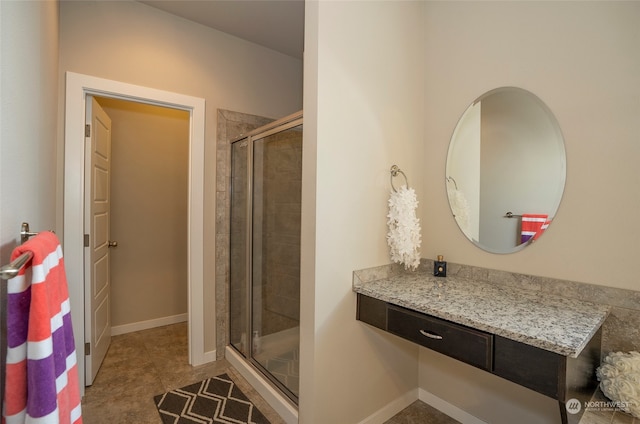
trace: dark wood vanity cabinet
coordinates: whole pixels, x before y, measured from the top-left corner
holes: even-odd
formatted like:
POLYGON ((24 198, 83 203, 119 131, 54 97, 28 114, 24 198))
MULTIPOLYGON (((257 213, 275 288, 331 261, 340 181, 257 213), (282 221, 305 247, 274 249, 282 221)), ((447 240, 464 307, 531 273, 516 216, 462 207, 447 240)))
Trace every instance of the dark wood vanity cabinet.
POLYGON ((494 340, 496 349, 492 372, 497 375, 555 399, 564 400, 564 391, 561 386, 560 377, 564 372, 565 357, 561 355, 501 337, 497 335, 494 340))
POLYGON ((583 413, 567 414, 565 403, 572 399, 576 399, 583 404, 590 399, 597 387, 595 372, 600 363, 601 330, 598 331, 577 358, 572 358, 506 338, 401 307, 365 295, 357 294, 357 319, 380 329, 469 364, 555 399, 559 402, 562 423, 577 423, 583 413))
POLYGON ((411 341, 490 372, 492 363, 493 335, 480 331, 392 305, 387 306, 387 331, 411 341))

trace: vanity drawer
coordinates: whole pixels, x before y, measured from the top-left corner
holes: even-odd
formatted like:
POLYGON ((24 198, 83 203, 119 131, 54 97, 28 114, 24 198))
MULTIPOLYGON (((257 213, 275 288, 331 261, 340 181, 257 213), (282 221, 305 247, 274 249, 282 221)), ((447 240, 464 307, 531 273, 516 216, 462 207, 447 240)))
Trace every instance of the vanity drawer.
POLYGON ((388 331, 406 339, 482 369, 492 371, 492 359, 493 335, 444 320, 415 312, 389 304, 387 320, 388 331))

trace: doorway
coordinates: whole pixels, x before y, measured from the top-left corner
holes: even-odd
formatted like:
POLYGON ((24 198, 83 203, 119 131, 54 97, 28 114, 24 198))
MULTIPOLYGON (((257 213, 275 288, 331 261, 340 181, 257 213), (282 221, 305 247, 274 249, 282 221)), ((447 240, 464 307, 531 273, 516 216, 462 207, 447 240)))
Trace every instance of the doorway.
MULTIPOLYGON (((90 95, 119 99, 183 110, 189 112, 188 238, 188 269, 187 284, 188 288, 189 358, 190 365, 201 365, 213 356, 204 352, 203 281, 203 226, 204 144, 204 99, 68 72, 66 80, 64 179, 64 229, 63 238, 67 276, 69 281, 72 318, 77 352, 84 352, 85 329, 84 310, 85 283, 83 274, 84 240, 83 220, 84 206, 84 118, 86 97, 90 95)), ((84 362, 81 357, 78 363, 79 375, 84 375, 84 362)), ((84 384, 80 389, 84 394, 84 384)))
POLYGON ((94 97, 112 121, 111 154, 110 238, 115 245, 110 249, 111 311, 111 335, 117 335, 187 321, 187 246, 189 115, 187 111, 118 99, 94 97))

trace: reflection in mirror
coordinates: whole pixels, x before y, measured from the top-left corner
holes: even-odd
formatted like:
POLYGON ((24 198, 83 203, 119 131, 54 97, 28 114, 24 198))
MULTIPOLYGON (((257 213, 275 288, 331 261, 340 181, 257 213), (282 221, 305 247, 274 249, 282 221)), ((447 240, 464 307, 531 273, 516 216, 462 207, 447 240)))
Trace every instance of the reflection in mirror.
POLYGON ((538 238, 552 221, 559 206, 564 188, 566 175, 566 159, 563 139, 558 123, 549 109, 538 97, 523 89, 512 87, 504 87, 487 92, 470 105, 460 119, 454 131, 449 148, 446 166, 446 184, 450 207, 458 225, 467 238, 482 249, 496 253, 511 253, 519 250, 538 238))

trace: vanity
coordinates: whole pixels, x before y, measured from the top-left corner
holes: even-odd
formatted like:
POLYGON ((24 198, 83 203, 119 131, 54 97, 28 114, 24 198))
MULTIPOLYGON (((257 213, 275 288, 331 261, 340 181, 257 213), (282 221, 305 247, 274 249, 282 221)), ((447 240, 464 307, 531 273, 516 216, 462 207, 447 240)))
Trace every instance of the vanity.
MULTIPOLYGON (((392 260, 405 266, 393 265, 354 272, 353 290, 357 295, 357 320, 510 381, 556 400, 563 423, 578 423, 584 411, 585 402, 591 399, 598 386, 595 369, 600 366, 602 326, 609 312, 609 306, 551 294, 540 285, 531 284, 535 277, 456 264, 449 274, 441 257, 435 262, 423 259, 415 271, 405 271, 416 267, 419 239, 412 233, 400 238, 391 237, 393 228, 415 228, 411 222, 400 222, 402 214, 390 212, 388 242, 394 251, 410 252, 406 257, 391 254, 392 260)), ((559 124, 549 107, 533 93, 517 87, 499 87, 477 97, 466 109, 455 128, 449 145, 444 182, 452 215, 463 235, 477 247, 491 253, 512 254, 529 247, 545 233, 554 220, 564 191, 566 176, 566 152, 559 124)), ((393 180, 397 167, 391 167, 391 185, 394 191, 393 180)))
POLYGON ((365 323, 528 388, 558 401, 562 423, 578 423, 584 409, 575 408, 575 398, 582 405, 591 398, 598 385, 594 372, 600 364, 601 326, 609 312, 609 306, 548 295, 541 292, 454 276, 442 278, 432 276, 428 271, 420 268, 414 272, 398 272, 387 275, 366 274, 367 278, 354 272, 353 290, 357 295, 357 319, 365 323))

